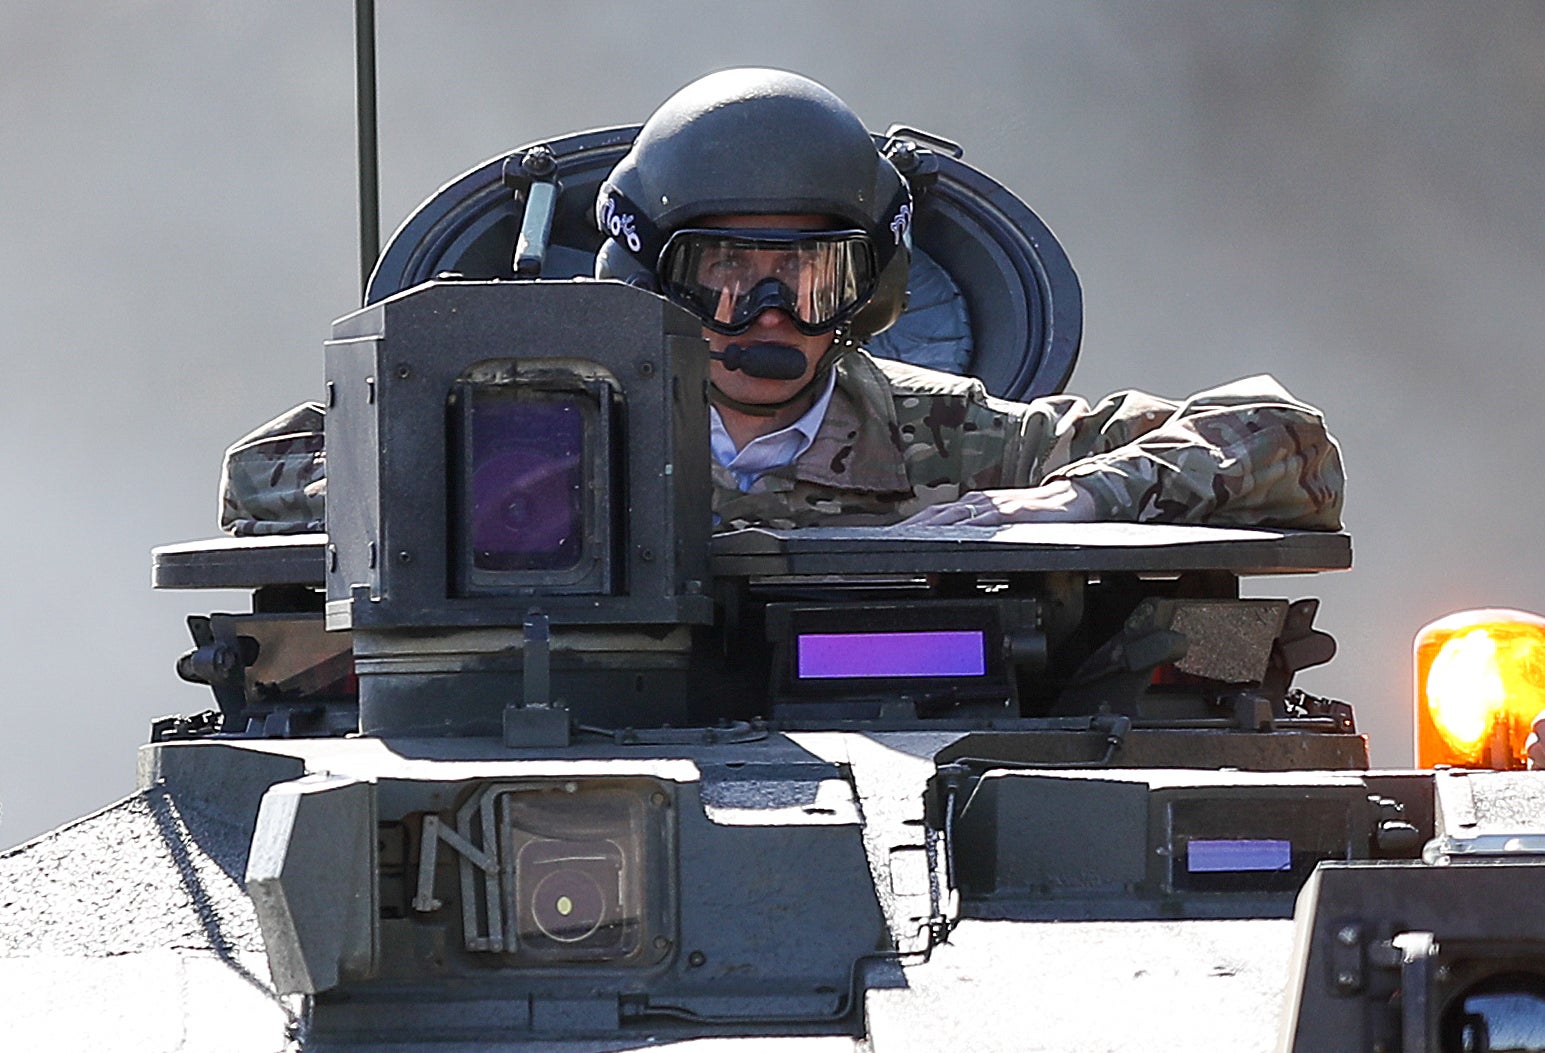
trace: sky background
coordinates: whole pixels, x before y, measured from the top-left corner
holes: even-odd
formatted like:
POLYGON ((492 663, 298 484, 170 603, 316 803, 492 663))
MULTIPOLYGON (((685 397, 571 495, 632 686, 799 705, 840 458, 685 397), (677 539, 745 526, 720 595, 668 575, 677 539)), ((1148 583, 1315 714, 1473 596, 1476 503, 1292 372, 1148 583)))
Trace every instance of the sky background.
MULTIPOLYGON (((828 84, 876 130, 901 121, 963 142, 967 159, 1017 191, 1058 234, 1084 284, 1084 348, 1069 389, 1091 397, 1129 386, 1174 396, 1264 370, 1325 411, 1345 450, 1356 567, 1348 573, 1258 581, 1253 593, 1324 599, 1319 625, 1337 635, 1341 654, 1301 685, 1353 703, 1380 766, 1410 763, 1410 642, 1423 623, 1469 605, 1545 608, 1539 423, 1545 337, 1545 4, 1187 0, 1108 2, 780 0, 778 4, 381 1, 378 7, 383 228, 390 230, 441 183, 512 146, 582 128, 638 121, 677 87, 717 67, 758 64, 795 69, 828 84)), ((214 534, 221 450, 249 428, 322 389, 322 339, 358 301, 351 4, 214 0, 9 0, 0 9, 0 432, 9 474, 0 511, 0 846, 14 844, 127 793, 151 716, 208 708, 211 695, 174 677, 188 613, 246 609, 243 594, 151 592, 150 548, 214 534)))

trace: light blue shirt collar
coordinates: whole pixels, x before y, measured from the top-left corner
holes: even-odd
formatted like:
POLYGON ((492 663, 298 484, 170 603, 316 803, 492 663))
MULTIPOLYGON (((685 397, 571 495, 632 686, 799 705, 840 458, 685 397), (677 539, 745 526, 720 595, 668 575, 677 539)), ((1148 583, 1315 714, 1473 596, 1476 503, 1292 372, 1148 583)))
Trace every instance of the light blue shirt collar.
POLYGON ((711 447, 715 460, 733 474, 741 491, 749 491, 759 477, 769 471, 791 464, 810 447, 826 414, 835 385, 836 373, 831 370, 822 393, 805 413, 783 429, 755 438, 739 451, 725 429, 717 407, 710 407, 711 447))

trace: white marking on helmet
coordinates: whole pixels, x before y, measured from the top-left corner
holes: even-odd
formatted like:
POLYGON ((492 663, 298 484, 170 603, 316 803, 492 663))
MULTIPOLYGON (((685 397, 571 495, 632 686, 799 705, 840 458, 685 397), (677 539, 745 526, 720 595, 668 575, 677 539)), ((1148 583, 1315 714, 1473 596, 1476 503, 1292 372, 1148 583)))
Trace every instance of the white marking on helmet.
POLYGON ((602 205, 600 218, 603 227, 612 237, 624 240, 630 250, 635 253, 639 252, 642 246, 641 240, 636 230, 636 220, 634 214, 618 212, 615 198, 608 196, 602 205))

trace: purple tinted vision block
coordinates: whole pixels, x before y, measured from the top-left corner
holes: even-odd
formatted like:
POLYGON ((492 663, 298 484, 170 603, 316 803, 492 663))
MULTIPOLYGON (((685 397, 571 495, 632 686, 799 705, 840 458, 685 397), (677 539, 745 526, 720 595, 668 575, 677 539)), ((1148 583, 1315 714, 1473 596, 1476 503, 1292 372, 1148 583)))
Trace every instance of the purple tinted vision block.
POLYGON ((798 676, 804 679, 875 677, 965 677, 986 675, 985 640, 983 631, 920 631, 916 632, 803 634, 798 637, 798 676))
POLYGON ((578 397, 557 395, 541 399, 516 399, 496 390, 478 389, 473 399, 470 531, 476 568, 500 571, 532 571, 562 569, 575 565, 581 556, 584 536, 583 495, 584 414, 578 397))
POLYGON ((1190 873, 1241 872, 1246 871, 1286 871, 1291 869, 1292 842, 1285 840, 1254 839, 1250 840, 1193 840, 1188 843, 1187 868, 1190 873))

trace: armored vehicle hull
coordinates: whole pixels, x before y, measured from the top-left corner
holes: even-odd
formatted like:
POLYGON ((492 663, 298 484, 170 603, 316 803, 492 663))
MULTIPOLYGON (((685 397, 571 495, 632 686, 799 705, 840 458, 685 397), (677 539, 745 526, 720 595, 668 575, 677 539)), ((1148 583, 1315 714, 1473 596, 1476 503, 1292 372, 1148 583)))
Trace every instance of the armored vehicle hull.
MULTIPOLYGON (((878 1050, 1397 1050, 1545 1048, 1545 934, 1535 933, 1545 804, 1528 773, 1372 772, 1349 706, 1293 688, 1295 673, 1330 660, 1335 643, 1313 626, 1318 601, 1242 597, 1241 578, 1344 569, 1352 558, 1345 534, 1118 524, 712 531, 706 359, 698 323, 648 291, 578 278, 599 238, 581 219, 604 165, 631 140, 628 128, 550 141, 502 157, 450 184, 407 222, 381 256, 362 309, 336 322, 325 367, 327 532, 197 542, 156 551, 159 588, 252 590, 251 610, 194 616, 182 677, 211 687, 218 709, 156 722, 133 797, 0 857, 0 944, 19 1027, 55 1048, 495 1050, 753 1046, 878 1050)), ((931 136, 882 139, 914 183, 919 244, 974 318, 974 344, 958 349, 998 395, 1057 391, 1078 351, 1079 286, 1054 239, 1027 208, 931 136)))

